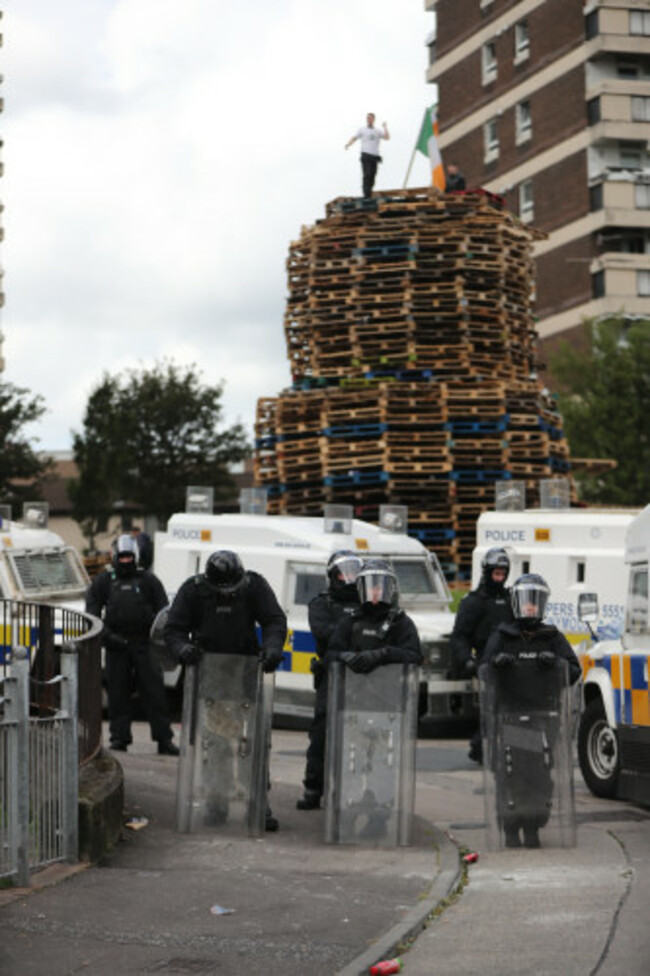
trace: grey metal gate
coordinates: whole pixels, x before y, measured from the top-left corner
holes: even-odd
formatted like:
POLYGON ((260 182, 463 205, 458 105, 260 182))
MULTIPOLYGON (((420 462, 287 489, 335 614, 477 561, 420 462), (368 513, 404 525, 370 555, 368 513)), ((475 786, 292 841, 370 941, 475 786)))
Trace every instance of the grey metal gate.
POLYGON ((30 657, 27 648, 14 647, 0 690, 0 877, 10 878, 22 886, 28 885, 30 872, 57 861, 76 861, 78 854, 78 825, 77 654, 75 645, 64 645, 61 649, 60 674, 45 682, 30 677, 30 657), (44 690, 58 684, 58 704, 48 716, 30 716, 30 679, 44 690))

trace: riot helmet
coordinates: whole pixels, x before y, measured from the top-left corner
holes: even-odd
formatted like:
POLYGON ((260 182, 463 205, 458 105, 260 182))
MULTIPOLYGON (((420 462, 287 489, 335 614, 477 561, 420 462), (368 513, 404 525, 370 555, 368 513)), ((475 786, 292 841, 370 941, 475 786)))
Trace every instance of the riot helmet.
POLYGON ((228 599, 233 598, 246 584, 245 571, 241 559, 235 552, 228 550, 219 550, 210 555, 206 563, 205 576, 208 582, 217 592, 222 597, 228 599))
POLYGON ((489 593, 498 593, 503 591, 510 568, 510 559, 505 549, 498 547, 488 549, 481 563, 482 571, 482 581, 489 593), (496 571, 503 571, 505 574, 502 579, 495 580, 492 574, 496 571))
POLYGON ((137 569, 139 560, 139 552, 136 540, 132 536, 125 534, 121 534, 113 544, 113 566, 117 574, 121 576, 129 576, 134 575, 137 569))
POLYGON ((337 550, 330 555, 326 568, 330 590, 339 590, 350 586, 354 587, 357 578, 363 567, 363 560, 354 552, 350 550, 337 550))
POLYGON ((396 576, 389 564, 385 560, 375 559, 366 562, 357 578, 356 583, 361 604, 377 606, 381 604, 390 607, 396 604, 398 596, 398 588, 396 576))
POLYGON ((540 574, 526 574, 519 577, 514 583, 511 593, 511 600, 514 617, 518 624, 525 627, 534 627, 539 625, 544 617, 551 589, 540 574))

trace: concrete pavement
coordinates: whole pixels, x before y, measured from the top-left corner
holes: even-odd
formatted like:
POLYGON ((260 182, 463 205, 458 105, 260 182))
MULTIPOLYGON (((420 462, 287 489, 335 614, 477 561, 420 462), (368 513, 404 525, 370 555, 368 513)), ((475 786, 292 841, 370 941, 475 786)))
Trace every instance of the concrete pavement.
POLYGON ((373 961, 399 954, 409 976, 556 974, 563 976, 640 976, 648 972, 647 909, 650 898, 650 814, 626 804, 595 800, 578 782, 579 844, 575 850, 520 850, 489 853, 483 849, 482 772, 466 759, 466 742, 420 741, 418 751, 417 820, 413 847, 391 851, 328 846, 322 842, 323 812, 296 812, 295 801, 300 794, 306 734, 274 731, 271 803, 282 829, 259 839, 223 837, 214 832, 187 836, 172 831, 177 760, 157 755, 146 728, 138 724, 135 745, 119 758, 125 773, 127 819, 144 818, 142 829, 126 829, 118 848, 98 866, 79 872, 56 869, 67 881, 32 893, 16 891, 0 910, 0 972, 9 976, 52 976, 84 972, 100 975, 117 973, 334 974, 349 976, 367 972, 373 961), (478 849, 479 861, 465 868, 458 851, 478 849), (216 906, 232 910, 232 914, 212 914, 216 906), (466 871, 460 894, 453 894, 466 871))

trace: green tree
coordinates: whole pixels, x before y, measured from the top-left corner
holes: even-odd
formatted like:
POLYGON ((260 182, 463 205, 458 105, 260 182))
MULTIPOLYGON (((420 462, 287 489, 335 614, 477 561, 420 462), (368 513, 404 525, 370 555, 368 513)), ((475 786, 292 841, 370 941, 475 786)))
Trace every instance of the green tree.
POLYGON ((24 426, 39 419, 46 410, 41 396, 31 396, 29 391, 0 380, 0 499, 3 503, 12 504, 14 518, 18 515, 23 501, 39 497, 41 482, 51 463, 48 459, 42 459, 34 451, 30 439, 23 431, 24 426))
POLYGON ((83 432, 73 434, 74 456, 80 472, 79 480, 70 489, 75 515, 92 541, 95 533, 102 529, 120 501, 131 503, 142 513, 155 515, 163 523, 173 512, 184 510, 186 486, 192 484, 213 486, 217 503, 232 496, 234 483, 228 472, 229 465, 246 457, 251 452, 243 426, 239 424, 222 428, 222 383, 213 386, 203 385, 196 366, 181 367, 164 360, 149 369, 128 371, 123 378, 106 373, 89 398, 84 415, 83 432))
POLYGON ((596 475, 578 475, 582 497, 587 501, 609 504, 638 506, 648 504, 650 497, 650 322, 622 314, 596 323, 587 321, 583 325, 583 337, 579 346, 561 343, 556 354, 549 359, 550 370, 561 390, 558 397, 566 434, 574 457, 615 459, 618 465, 614 470, 596 475))

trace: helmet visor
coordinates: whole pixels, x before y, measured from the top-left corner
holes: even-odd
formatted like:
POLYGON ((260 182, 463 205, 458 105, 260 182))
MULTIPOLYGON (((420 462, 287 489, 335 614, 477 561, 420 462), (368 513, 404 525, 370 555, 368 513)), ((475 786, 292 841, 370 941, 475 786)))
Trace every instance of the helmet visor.
POLYGON ((535 583, 528 583, 514 586, 511 594, 513 613, 517 620, 542 620, 545 614, 549 596, 549 591, 547 586, 535 583))
POLYGON ((371 571, 362 573, 357 580, 357 585, 361 602, 374 604, 381 603, 391 605, 397 593, 397 583, 395 577, 391 574, 379 571, 377 572, 371 571))
POLYGON ((345 584, 354 583, 362 569, 363 564, 361 558, 354 555, 342 555, 333 561, 331 569, 335 570, 345 584))

